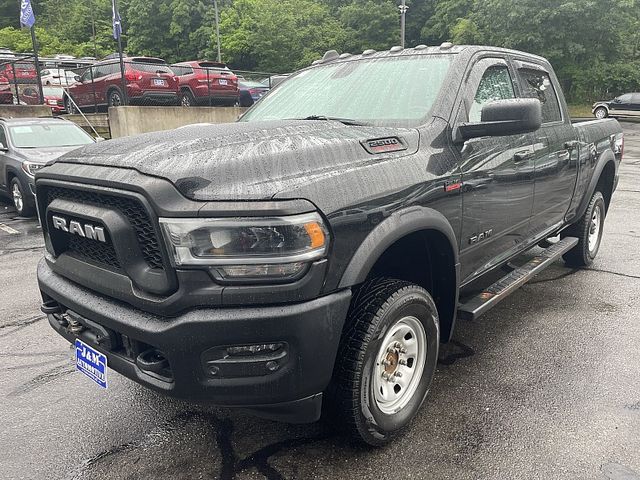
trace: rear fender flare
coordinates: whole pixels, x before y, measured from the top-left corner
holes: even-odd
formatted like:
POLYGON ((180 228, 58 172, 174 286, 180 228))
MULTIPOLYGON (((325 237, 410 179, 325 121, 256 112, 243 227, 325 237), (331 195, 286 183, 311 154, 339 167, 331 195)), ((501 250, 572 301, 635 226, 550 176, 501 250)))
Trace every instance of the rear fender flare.
POLYGON ((587 208, 591 198, 595 192, 595 190, 606 165, 610 162, 612 162, 616 171, 617 171, 614 154, 611 149, 606 149, 600 156, 598 160, 589 184, 576 212, 575 220, 582 218, 587 208))

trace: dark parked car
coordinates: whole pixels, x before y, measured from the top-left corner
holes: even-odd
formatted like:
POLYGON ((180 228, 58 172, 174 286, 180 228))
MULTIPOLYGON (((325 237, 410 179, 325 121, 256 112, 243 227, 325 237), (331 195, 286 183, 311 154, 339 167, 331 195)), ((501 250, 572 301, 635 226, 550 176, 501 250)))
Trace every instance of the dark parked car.
POLYGON ((0 193, 11 197, 17 212, 22 216, 32 216, 35 212, 35 201, 34 174, 48 162, 83 145, 94 143, 94 139, 74 123, 57 118, 44 119, 40 118, 22 118, 8 119, 0 118, 0 193))
MULTIPOLYGON (((62 87, 48 86, 43 86, 44 102, 45 105, 49 106, 54 114, 61 114, 65 112, 64 97, 64 91, 62 87)), ((20 101, 28 105, 41 105, 38 88, 31 86, 25 88, 20 96, 20 101)))
POLYGON ((572 266, 590 265, 599 250, 606 214, 616 187, 623 148, 622 128, 613 118, 573 124, 552 66, 539 56, 501 48, 445 45, 339 56, 335 50, 278 86, 234 124, 196 126, 118 139, 76 150, 36 174, 36 192, 47 252, 38 265, 39 286, 50 325, 76 347, 75 366, 103 387, 107 387, 107 367, 163 394, 247 409, 277 419, 298 422, 317 421, 323 409, 336 425, 371 446, 388 443, 411 421, 425 401, 437 364, 440 343, 450 341, 458 318, 475 319, 562 256, 572 266), (557 233, 561 240, 520 263, 511 261, 557 233), (487 289, 478 289, 478 279, 489 285, 503 268, 512 270, 487 289))
POLYGON ((237 76, 222 63, 206 61, 191 61, 174 64, 172 68, 179 78, 180 97, 181 105, 188 107, 198 105, 217 105, 232 106, 238 103, 239 97, 238 81, 237 76))
POLYGON ((637 93, 627 93, 619 96, 609 101, 597 102, 593 104, 592 112, 596 118, 601 119, 608 117, 640 117, 640 93, 636 92, 637 93))
POLYGON ((239 79, 240 98, 239 102, 241 107, 250 107, 271 89, 260 82, 243 79, 239 79))
MULTIPOLYGON (((124 62, 128 101, 132 105, 178 105, 178 78, 164 60, 150 57, 127 57, 124 62)), ((95 64, 78 77, 76 83, 66 89, 65 102, 66 109, 71 113, 77 113, 76 105, 82 109, 93 109, 96 104, 98 109, 124 105, 120 65, 118 59, 109 59, 95 64), (69 102, 68 95, 72 98, 74 102, 69 102)))

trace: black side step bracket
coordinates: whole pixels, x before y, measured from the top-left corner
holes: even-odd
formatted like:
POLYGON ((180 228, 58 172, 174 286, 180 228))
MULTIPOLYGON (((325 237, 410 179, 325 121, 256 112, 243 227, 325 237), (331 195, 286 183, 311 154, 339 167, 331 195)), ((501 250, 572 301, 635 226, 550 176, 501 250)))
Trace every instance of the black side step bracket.
POLYGON ((543 270, 552 264, 565 253, 578 244, 578 238, 572 237, 566 237, 543 251, 524 265, 514 270, 475 296, 470 298, 463 303, 459 304, 457 313, 459 318, 467 320, 475 320, 506 297, 511 293, 523 285, 543 270))

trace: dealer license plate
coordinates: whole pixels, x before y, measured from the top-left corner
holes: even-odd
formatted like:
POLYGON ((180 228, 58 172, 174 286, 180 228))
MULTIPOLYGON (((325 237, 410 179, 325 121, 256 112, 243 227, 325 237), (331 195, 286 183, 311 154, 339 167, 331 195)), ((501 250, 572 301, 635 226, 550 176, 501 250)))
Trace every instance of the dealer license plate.
POLYGON ((103 388, 107 388, 107 357, 93 348, 76 338, 75 343, 75 356, 76 368, 87 376, 101 387, 103 388))

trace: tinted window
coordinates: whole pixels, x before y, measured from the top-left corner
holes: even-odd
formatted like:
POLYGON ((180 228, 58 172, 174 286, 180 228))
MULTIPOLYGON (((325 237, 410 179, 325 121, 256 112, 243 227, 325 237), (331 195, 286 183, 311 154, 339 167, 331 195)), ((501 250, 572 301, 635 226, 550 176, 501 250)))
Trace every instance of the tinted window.
POLYGON ((515 93, 513 87, 512 81, 506 66, 501 65, 488 68, 485 72, 480 82, 469 112, 469 122, 481 122, 481 111, 483 105, 492 101, 515 98, 515 93))
POLYGON ((546 72, 535 70, 527 70, 523 69, 518 71, 522 79, 522 85, 524 96, 530 98, 538 98, 542 104, 542 109, 543 123, 553 122, 562 120, 562 116, 558 99, 555 91, 549 76, 546 72))
POLYGON ((166 64, 152 63, 132 62, 128 62, 127 67, 132 70, 140 71, 148 73, 158 73, 173 74, 172 70, 166 64))
POLYGON ((403 57, 388 57, 331 63, 304 70, 290 77, 244 115, 241 121, 249 121, 305 118, 313 115, 345 118, 380 125, 419 125, 427 117, 447 75, 452 55, 412 55, 403 57))
POLYGON ((175 65, 171 67, 171 68, 176 75, 180 76, 184 76, 189 75, 193 73, 193 69, 191 67, 185 66, 175 66, 175 65))

